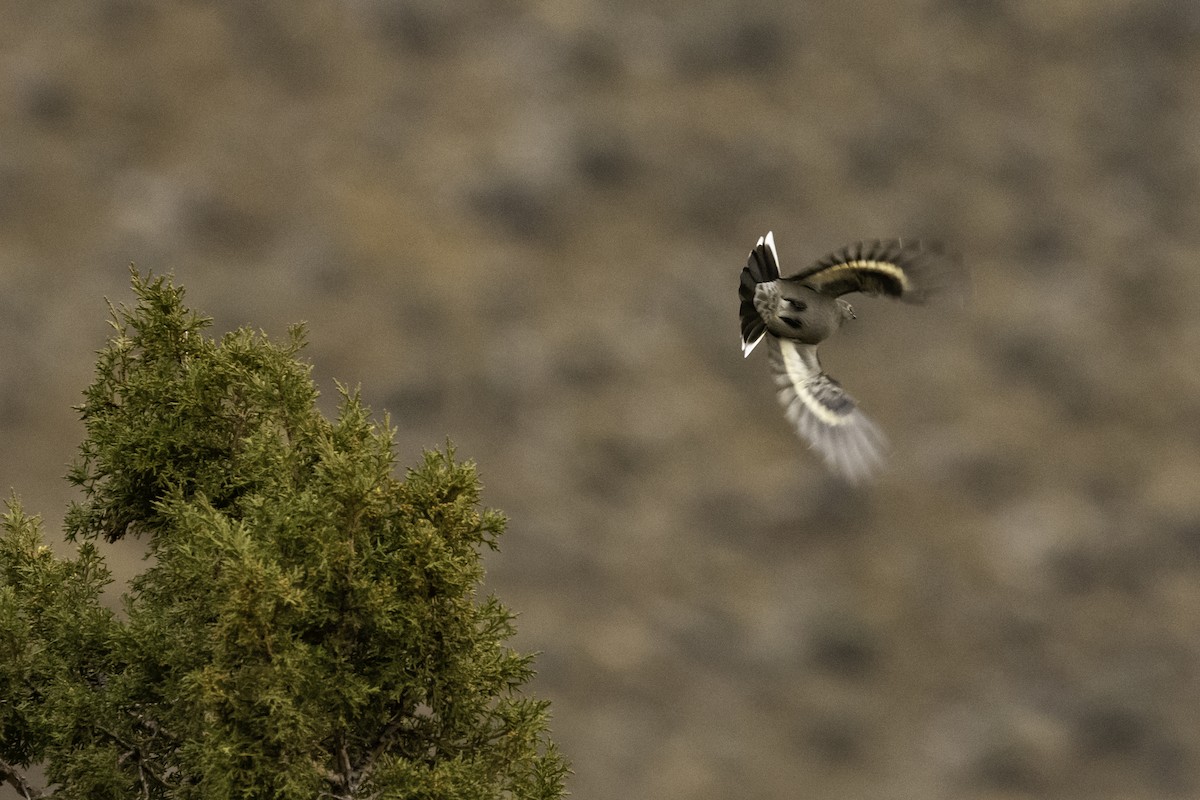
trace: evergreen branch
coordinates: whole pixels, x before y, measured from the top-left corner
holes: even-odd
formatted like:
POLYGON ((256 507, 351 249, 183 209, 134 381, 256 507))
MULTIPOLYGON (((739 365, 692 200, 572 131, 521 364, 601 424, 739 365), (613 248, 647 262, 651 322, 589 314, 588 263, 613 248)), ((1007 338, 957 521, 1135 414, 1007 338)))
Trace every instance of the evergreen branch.
POLYGON ((146 800, 150 800, 150 791, 149 784, 146 778, 146 771, 142 769, 139 762, 139 779, 142 789, 142 797, 146 800))
POLYGON ((391 744, 393 738, 403 725, 406 719, 405 715, 401 714, 388 725, 380 734, 374 747, 363 760, 359 768, 360 780, 365 779, 371 772, 375 763, 391 744))
POLYGON ((136 723, 151 734, 151 738, 161 736, 169 741, 173 746, 177 746, 182 742, 182 738, 164 727, 159 723, 153 719, 148 719, 139 713, 127 708, 125 713, 136 723))
POLYGON ((343 781, 347 791, 347 796, 352 796, 356 787, 356 783, 354 773, 345 741, 344 736, 339 736, 340 741, 339 746, 339 755, 343 781))
POLYGON ((340 791, 323 791, 319 797, 340 798, 353 798, 364 774, 354 770, 350 757, 344 733, 339 732, 336 737, 336 756, 338 763, 338 768, 325 770, 325 780, 334 787, 340 787, 340 791))
POLYGON ((44 791, 32 787, 18 769, 5 761, 0 760, 0 776, 19 793, 24 800, 36 800, 49 796, 44 791))
POLYGON ((150 765, 140 745, 130 743, 114 732, 106 728, 97 726, 97 730, 104 734, 126 750, 117 762, 122 764, 131 756, 135 759, 138 772, 139 780, 143 788, 143 797, 150 798, 148 776, 163 789, 172 789, 171 784, 150 765))

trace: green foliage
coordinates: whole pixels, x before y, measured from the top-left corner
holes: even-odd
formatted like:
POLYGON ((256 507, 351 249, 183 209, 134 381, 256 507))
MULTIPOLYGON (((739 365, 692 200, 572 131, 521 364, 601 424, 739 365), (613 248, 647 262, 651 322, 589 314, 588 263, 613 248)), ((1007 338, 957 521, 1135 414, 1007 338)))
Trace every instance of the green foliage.
POLYGON ((58 559, 43 545, 39 524, 11 500, 0 536, 0 776, 18 787, 22 768, 44 760, 55 798, 560 798, 566 766, 547 736, 547 703, 520 694, 532 675, 531 658, 506 648, 513 617, 495 598, 478 598, 481 547, 495 548, 504 517, 481 507, 475 466, 455 460, 452 448, 430 453, 401 480, 396 477, 391 429, 373 423, 356 394, 344 390, 336 421, 319 415, 308 367, 295 359, 304 339, 298 328, 282 346, 243 329, 216 340, 203 335, 208 321, 183 308, 181 288, 133 274, 137 307, 113 309, 115 335, 99 356, 97 374, 80 410, 88 433, 69 478, 84 494, 67 516, 67 537, 79 544, 75 558, 58 559), (126 594, 123 619, 102 607, 99 594, 110 578, 92 542, 132 534, 147 536, 150 563, 126 594))

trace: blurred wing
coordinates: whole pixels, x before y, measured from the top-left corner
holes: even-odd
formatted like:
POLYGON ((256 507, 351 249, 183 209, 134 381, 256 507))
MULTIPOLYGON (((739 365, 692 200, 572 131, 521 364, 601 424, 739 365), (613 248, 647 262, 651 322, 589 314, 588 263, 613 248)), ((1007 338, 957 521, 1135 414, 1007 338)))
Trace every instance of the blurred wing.
POLYGON ((754 249, 750 253, 746 265, 742 270, 739 287, 741 339, 744 356, 748 356, 762 338, 766 330, 765 324, 754 304, 756 288, 760 283, 771 282, 779 278, 778 260, 772 232, 768 232, 765 237, 760 237, 754 249))
POLYGON ((778 395, 787 417, 799 435, 818 451, 828 466, 851 482, 859 482, 878 470, 883 461, 886 439, 877 426, 858 409, 855 402, 836 381, 821 371, 815 347, 769 335, 768 340, 771 364, 779 390, 778 395))
POLYGON ((938 244, 893 239, 859 242, 829 254, 804 271, 787 279, 805 283, 823 293, 834 297, 853 292, 886 295, 917 303, 925 301, 931 295, 956 288, 963 281, 963 273, 957 257, 947 254, 938 244))

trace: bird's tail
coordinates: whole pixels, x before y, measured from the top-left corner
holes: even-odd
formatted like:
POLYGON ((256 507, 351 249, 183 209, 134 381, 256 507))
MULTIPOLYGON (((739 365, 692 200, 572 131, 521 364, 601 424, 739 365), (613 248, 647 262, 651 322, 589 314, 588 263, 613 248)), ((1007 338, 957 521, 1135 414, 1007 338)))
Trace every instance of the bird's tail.
POLYGON ((768 232, 764 237, 760 237, 756 245, 749 255, 747 262, 741 273, 739 290, 742 349, 746 357, 762 339, 766 329, 765 324, 754 303, 757 284, 775 281, 780 277, 777 255, 772 232, 768 232))

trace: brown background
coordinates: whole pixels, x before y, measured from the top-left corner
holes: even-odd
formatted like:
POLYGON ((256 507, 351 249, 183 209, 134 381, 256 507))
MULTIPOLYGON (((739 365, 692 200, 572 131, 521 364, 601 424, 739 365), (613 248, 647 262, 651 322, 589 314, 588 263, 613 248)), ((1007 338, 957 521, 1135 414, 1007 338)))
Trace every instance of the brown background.
MULTIPOLYGON (((279 337, 291 321, 307 320, 325 410, 333 410, 334 379, 358 385, 377 412, 391 412, 404 464, 448 435, 481 466, 488 500, 512 517, 502 552, 489 558, 489 587, 520 613, 518 646, 542 651, 534 692, 553 700, 555 738, 574 763, 576 798, 623 798, 1182 798, 1200 795, 1200 116, 1200 6, 1189 0, 772 1, 486 0, 193 2, 2 0, 0 10, 0 475, 56 533, 71 490, 61 478, 83 432, 73 411, 106 334, 104 298, 129 300, 127 264, 175 274, 220 332, 248 323, 279 337), (862 236, 937 236, 961 250, 973 270, 974 301, 963 311, 858 300, 859 320, 823 349, 824 362, 891 435, 890 472, 859 491, 829 478, 784 423, 762 355, 740 356, 734 287, 747 250, 766 229, 774 229, 786 271, 862 236)), ((113 552, 122 577, 139 568, 136 542, 113 552)))

